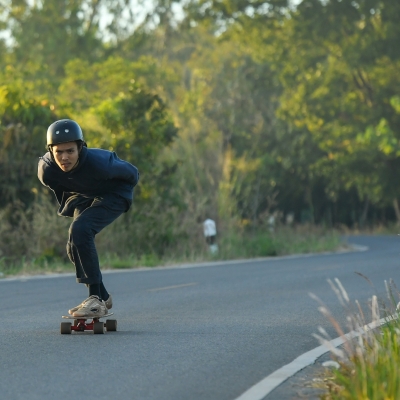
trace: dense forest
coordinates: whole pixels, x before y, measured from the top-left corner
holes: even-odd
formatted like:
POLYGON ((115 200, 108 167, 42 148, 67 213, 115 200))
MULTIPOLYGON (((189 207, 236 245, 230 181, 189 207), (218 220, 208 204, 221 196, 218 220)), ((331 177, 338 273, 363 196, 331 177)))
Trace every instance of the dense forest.
POLYGON ((215 219, 221 229, 264 229, 271 214, 281 225, 292 215, 296 224, 357 227, 400 222, 400 143, 400 2, 396 0, 307 0, 291 3, 286 0, 151 0, 140 2, 125 0, 4 0, 0 6, 0 257, 63 255, 68 221, 57 216, 53 196, 36 180, 37 160, 45 151, 46 128, 56 119, 74 118, 82 127, 88 146, 110 149, 139 168, 142 179, 136 190, 133 211, 121 218, 112 234, 103 237, 101 243, 120 253, 128 251, 160 254, 187 241, 201 238, 201 221, 208 217, 215 219))

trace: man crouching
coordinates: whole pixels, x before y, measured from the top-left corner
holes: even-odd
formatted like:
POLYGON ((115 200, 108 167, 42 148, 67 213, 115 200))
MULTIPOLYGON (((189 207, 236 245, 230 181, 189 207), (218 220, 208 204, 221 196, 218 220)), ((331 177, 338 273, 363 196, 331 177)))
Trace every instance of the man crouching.
POLYGON ((47 131, 47 144, 48 152, 38 160, 38 177, 41 183, 53 191, 59 204, 58 215, 73 218, 69 231, 69 238, 67 244, 67 253, 76 270, 76 276, 77 282, 86 284, 89 290, 89 297, 77 306, 70 309, 68 313, 75 317, 102 317, 108 313, 108 309, 112 308, 112 298, 104 286, 97 252, 94 241, 96 234, 119 217, 123 213, 128 211, 133 201, 133 190, 139 179, 139 173, 136 167, 118 157, 115 152, 101 149, 87 148, 80 126, 77 122, 67 119, 57 121, 50 125, 47 131))

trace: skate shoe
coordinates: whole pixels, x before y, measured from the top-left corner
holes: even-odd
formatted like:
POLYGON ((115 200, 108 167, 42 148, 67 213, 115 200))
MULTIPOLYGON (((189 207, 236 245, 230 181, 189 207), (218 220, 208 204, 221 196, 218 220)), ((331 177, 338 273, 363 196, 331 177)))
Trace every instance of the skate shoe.
POLYGON ((113 304, 112 302, 112 298, 111 294, 109 294, 109 298, 106 300, 104 300, 104 302, 108 310, 112 308, 113 304))
POLYGON ((107 308, 104 301, 100 300, 98 296, 92 295, 82 303, 82 306, 72 314, 73 317, 92 318, 99 318, 107 314, 108 312, 107 308))
MULTIPOLYGON (((67 312, 71 315, 83 306, 84 304, 88 299, 85 299, 82 303, 75 307, 72 308, 67 312)), ((109 294, 109 298, 103 302, 105 303, 107 309, 111 309, 113 305, 112 298, 111 294, 109 294)))

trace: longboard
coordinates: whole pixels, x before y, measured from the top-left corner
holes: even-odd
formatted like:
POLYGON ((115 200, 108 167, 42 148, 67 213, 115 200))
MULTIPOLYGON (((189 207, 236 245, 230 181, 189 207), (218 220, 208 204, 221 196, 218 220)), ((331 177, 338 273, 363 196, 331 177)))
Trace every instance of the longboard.
POLYGON ((71 319, 75 321, 73 323, 69 322, 62 322, 60 328, 61 334, 70 334, 74 331, 82 332, 85 331, 93 331, 94 334, 104 334, 105 330, 110 331, 117 331, 117 320, 111 319, 101 322, 100 319, 106 317, 113 315, 113 313, 109 313, 100 317, 75 317, 71 315, 66 316, 62 316, 63 319, 71 319))

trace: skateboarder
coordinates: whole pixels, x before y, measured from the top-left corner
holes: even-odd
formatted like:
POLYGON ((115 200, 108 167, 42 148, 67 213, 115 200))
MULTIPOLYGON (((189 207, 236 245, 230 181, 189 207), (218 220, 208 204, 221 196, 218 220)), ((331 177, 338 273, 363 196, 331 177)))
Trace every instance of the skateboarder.
POLYGON ((130 208, 133 198, 133 190, 139 179, 139 173, 136 167, 118 157, 115 152, 87 147, 79 124, 73 120, 63 119, 57 121, 50 125, 47 131, 47 153, 39 159, 38 168, 38 177, 41 183, 53 191, 59 204, 58 215, 73 218, 69 231, 69 238, 67 244, 67 253, 76 270, 77 282, 86 284, 89 290, 89 297, 77 306, 70 309, 69 314, 75 317, 100 317, 107 314, 108 310, 112 307, 112 298, 104 286, 97 253, 94 240, 97 233, 111 223, 130 208))

